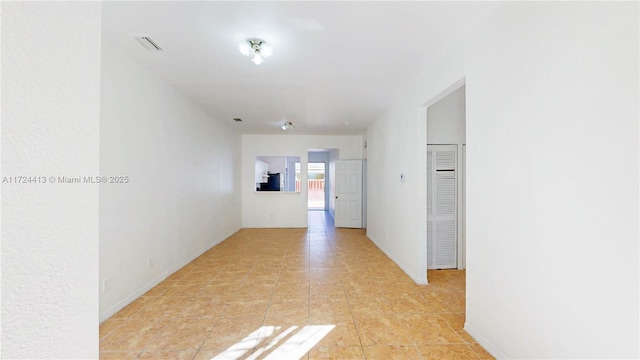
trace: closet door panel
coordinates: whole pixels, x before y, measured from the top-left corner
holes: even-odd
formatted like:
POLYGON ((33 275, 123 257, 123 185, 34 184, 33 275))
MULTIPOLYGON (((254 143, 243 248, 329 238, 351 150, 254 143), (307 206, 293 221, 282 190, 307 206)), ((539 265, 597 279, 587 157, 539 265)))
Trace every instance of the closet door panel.
POLYGON ((434 198, 435 200, 434 191, 435 178, 434 159, 434 145, 428 145, 427 148, 427 268, 430 269, 435 265, 434 256, 435 249, 434 246, 434 223, 433 219, 434 207, 434 198))
POLYGON ((435 259, 435 265, 439 268, 452 268, 456 267, 456 230, 457 226, 456 219, 457 210, 456 205, 456 175, 455 171, 448 171, 436 171, 436 179, 435 192, 436 196, 435 219, 435 224, 436 232, 434 237, 436 250, 435 259))
POLYGON ((429 145, 427 153, 427 238, 428 254, 427 268, 431 269, 457 268, 457 262, 457 149, 457 145, 429 145))

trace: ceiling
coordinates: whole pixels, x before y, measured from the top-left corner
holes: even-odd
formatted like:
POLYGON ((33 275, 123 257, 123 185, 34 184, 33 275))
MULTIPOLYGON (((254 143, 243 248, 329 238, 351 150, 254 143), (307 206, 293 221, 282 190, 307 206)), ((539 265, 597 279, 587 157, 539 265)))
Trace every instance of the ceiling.
POLYGON ((132 57, 197 103, 214 118, 227 123, 241 133, 250 134, 282 133, 280 127, 284 121, 291 121, 296 127, 288 132, 299 134, 360 134, 394 102, 399 91, 425 70, 427 64, 463 38, 496 8, 496 2, 247 2, 167 1, 103 2, 103 40, 132 57), (253 37, 261 38, 273 47, 273 55, 257 66, 238 51, 237 44, 253 37), (147 51, 130 34, 146 34, 162 48, 163 52, 147 51), (242 118, 243 122, 235 123, 232 118, 242 118))

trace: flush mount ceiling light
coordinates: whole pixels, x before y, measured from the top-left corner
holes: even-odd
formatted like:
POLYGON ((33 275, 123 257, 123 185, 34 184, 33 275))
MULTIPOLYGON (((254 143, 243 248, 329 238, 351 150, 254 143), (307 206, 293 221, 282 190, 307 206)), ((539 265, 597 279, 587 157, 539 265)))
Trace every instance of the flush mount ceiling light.
POLYGON ((241 53, 246 56, 253 54, 252 60, 256 65, 260 65, 264 60, 271 55, 273 51, 271 47, 263 40, 255 38, 251 38, 244 42, 239 44, 238 48, 241 53))
POLYGON ((282 130, 285 131, 293 128, 294 126, 292 122, 288 121, 286 123, 285 121, 281 127, 282 130))

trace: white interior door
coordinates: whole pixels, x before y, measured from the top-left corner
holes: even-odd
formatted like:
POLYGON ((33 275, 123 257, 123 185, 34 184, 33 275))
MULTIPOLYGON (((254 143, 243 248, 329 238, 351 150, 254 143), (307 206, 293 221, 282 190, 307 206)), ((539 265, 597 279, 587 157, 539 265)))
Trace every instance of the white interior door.
POLYGON ((427 252, 428 259, 427 264, 428 269, 457 268, 457 262, 457 145, 428 145, 427 154, 427 252))
POLYGON ((362 185, 363 181, 362 160, 340 160, 335 163, 335 227, 362 228, 362 185))

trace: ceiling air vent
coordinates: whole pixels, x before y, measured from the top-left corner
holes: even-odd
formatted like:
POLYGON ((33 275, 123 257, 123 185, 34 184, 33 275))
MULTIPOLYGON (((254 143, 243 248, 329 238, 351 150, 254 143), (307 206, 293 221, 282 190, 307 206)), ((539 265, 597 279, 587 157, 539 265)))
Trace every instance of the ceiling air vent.
POLYGON ((140 44, 148 50, 151 51, 163 51, 163 49, 147 35, 132 35, 140 44))

